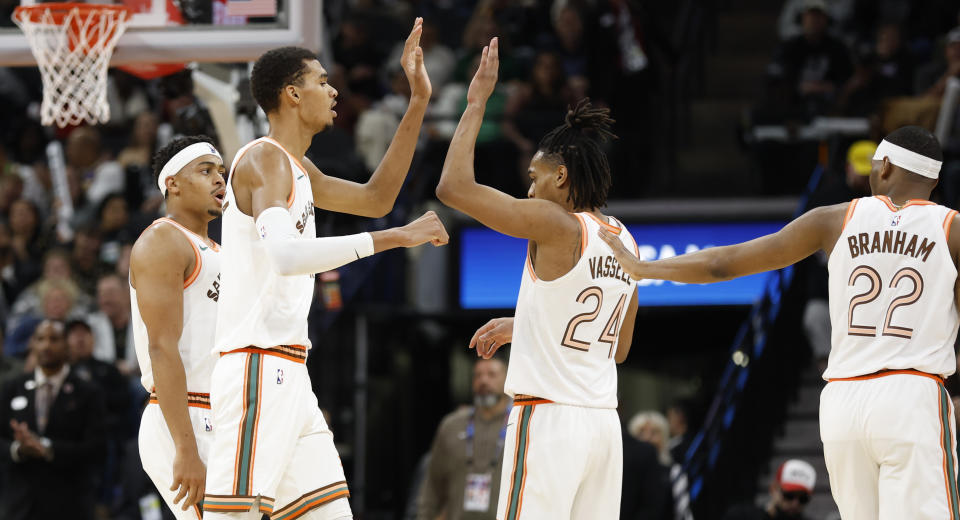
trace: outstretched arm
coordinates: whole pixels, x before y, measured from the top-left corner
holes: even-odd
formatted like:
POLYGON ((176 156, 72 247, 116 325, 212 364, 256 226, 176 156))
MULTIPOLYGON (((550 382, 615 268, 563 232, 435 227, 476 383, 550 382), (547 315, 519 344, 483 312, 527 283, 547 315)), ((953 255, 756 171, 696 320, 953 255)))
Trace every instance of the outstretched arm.
POLYGON ((560 206, 550 201, 534 199, 517 199, 494 188, 476 183, 474 172, 474 148, 483 118, 486 103, 496 86, 498 71, 498 41, 495 37, 488 46, 483 49, 479 68, 468 89, 467 105, 450 145, 436 192, 437 197, 446 205, 469 215, 488 227, 507 235, 538 241, 563 239, 580 232, 578 222, 560 206))
MULTIPOLYGON (((436 246, 447 244, 448 236, 440 219, 431 211, 406 226, 368 233, 331 237, 301 237, 303 229, 295 226, 287 207, 287 199, 293 187, 290 166, 284 152, 275 146, 261 145, 253 148, 240 159, 231 181, 236 192, 239 209, 253 217, 265 247, 264 251, 276 273, 283 276, 303 275, 324 272, 384 250, 400 247, 412 247, 428 242, 436 246), (241 194, 249 193, 249 208, 244 207, 241 194)), ((310 214, 303 218, 313 218, 310 214)))
POLYGON ((361 184, 325 175, 308 160, 304 162, 311 180, 315 206, 322 209, 362 216, 379 218, 390 212, 406 177, 414 154, 425 112, 432 93, 432 87, 423 62, 423 52, 419 45, 422 29, 423 18, 417 18, 413 28, 405 43, 401 59, 401 64, 410 85, 411 95, 407 109, 384 156, 368 182, 361 184))
POLYGON ((787 225, 778 232, 736 245, 716 247, 653 262, 642 262, 615 237, 604 230, 600 230, 600 236, 612 249, 624 270, 635 279, 656 279, 690 283, 711 283, 782 268, 797 262, 822 249, 829 254, 841 231, 847 203, 813 209, 787 225))
POLYGON ((194 269, 194 252, 180 232, 169 225, 159 225, 145 231, 132 248, 130 262, 131 282, 142 297, 132 304, 137 305, 147 329, 150 355, 158 404, 175 444, 176 450, 173 466, 173 479, 171 490, 180 489, 174 503, 184 498, 181 508, 185 510, 203 499, 205 484, 205 467, 200 458, 187 407, 187 391, 185 371, 178 347, 183 325, 183 287, 186 275, 194 269))

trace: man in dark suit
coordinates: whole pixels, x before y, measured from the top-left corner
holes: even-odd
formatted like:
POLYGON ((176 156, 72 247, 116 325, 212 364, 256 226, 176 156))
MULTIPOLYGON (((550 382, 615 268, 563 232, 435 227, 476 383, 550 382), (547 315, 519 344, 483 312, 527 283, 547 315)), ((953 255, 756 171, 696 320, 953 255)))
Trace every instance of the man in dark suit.
POLYGON ((96 467, 102 463, 104 447, 104 408, 102 396, 95 386, 72 373, 66 363, 68 355, 63 322, 46 320, 37 326, 30 343, 37 360, 35 372, 12 378, 0 392, 0 463, 4 484, 0 492, 0 518, 7 520, 41 520, 66 518, 88 520, 93 518, 96 467))

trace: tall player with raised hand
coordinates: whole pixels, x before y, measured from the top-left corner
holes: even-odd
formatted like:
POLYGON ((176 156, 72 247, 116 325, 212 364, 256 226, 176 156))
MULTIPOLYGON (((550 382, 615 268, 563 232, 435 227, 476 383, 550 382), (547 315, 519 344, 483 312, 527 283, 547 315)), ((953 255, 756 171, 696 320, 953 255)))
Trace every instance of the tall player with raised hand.
POLYGON ((528 240, 528 252, 512 329, 512 347, 505 389, 514 399, 507 432, 497 518, 501 520, 618 518, 622 475, 622 447, 616 395, 617 385, 616 362, 624 360, 630 347, 637 306, 636 284, 619 269, 608 247, 595 237, 598 229, 608 229, 627 247, 636 248, 633 238, 617 219, 601 214, 611 183, 611 174, 601 144, 611 134, 608 110, 595 108, 585 99, 567 113, 564 123, 543 137, 528 170, 532 182, 526 199, 519 199, 476 182, 473 168, 475 143, 482 121, 486 102, 495 87, 498 73, 498 41, 495 37, 482 53, 480 66, 468 89, 468 103, 450 145, 436 192, 441 201, 501 233, 528 240))
POLYGON ((937 183, 943 154, 935 136, 920 127, 903 127, 889 134, 875 151, 870 181, 873 196, 811 210, 776 233, 741 244, 713 248, 664 260, 642 262, 607 232, 599 231, 631 277, 708 284, 791 265, 822 249, 828 255, 829 299, 833 344, 823 378, 829 381, 821 394, 820 429, 832 492, 843 519, 960 519, 953 405, 942 381, 957 370, 954 345, 958 329, 960 234, 950 232, 958 220, 957 211, 927 201, 937 183))
POLYGON ((423 20, 417 19, 405 46, 401 61, 411 86, 411 101, 385 157, 368 182, 359 184, 323 175, 304 155, 315 134, 333 124, 337 92, 327 81, 327 73, 311 51, 290 46, 269 51, 256 60, 251 76, 251 91, 271 123, 269 136, 254 141, 239 150, 228 178, 224 205, 222 282, 214 351, 219 357, 211 381, 211 402, 217 431, 208 466, 205 519, 258 518, 265 512, 274 520, 351 518, 348 489, 332 435, 323 418, 304 363, 310 346, 307 318, 314 294, 314 275, 387 249, 425 244, 444 245, 449 238, 438 218, 431 212, 403 227, 348 236, 317 238, 313 208, 377 217, 385 215, 393 206, 412 159, 431 88, 419 42, 423 20))
POLYGON ((214 361, 209 352, 214 336, 220 275, 219 246, 207 236, 208 223, 222 214, 221 203, 224 194, 223 161, 208 137, 186 137, 176 139, 156 153, 153 165, 158 187, 166 202, 167 214, 148 227, 136 241, 131 252, 129 281, 135 346, 144 388, 151 393, 150 402, 143 412, 139 435, 140 454, 143 467, 176 517, 181 520, 199 520, 199 505, 204 496, 205 462, 213 435, 209 399, 209 387, 214 361))

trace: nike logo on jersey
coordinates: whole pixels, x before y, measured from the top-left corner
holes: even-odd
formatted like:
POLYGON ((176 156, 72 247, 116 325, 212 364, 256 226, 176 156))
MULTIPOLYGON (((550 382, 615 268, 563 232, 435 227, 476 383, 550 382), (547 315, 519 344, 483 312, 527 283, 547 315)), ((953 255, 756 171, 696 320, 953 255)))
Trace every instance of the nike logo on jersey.
POLYGON ((916 258, 921 258, 924 263, 937 242, 930 241, 924 237, 920 242, 920 236, 904 232, 891 230, 883 232, 882 237, 879 231, 872 233, 861 233, 847 237, 851 258, 856 258, 857 256, 874 253, 893 253, 916 258))
POLYGON ((204 251, 208 249, 208 247, 200 246, 200 250, 203 250, 204 251))
POLYGON ((302 174, 300 176, 296 178, 296 180, 300 180, 300 179, 304 178, 304 176, 306 175, 302 174))

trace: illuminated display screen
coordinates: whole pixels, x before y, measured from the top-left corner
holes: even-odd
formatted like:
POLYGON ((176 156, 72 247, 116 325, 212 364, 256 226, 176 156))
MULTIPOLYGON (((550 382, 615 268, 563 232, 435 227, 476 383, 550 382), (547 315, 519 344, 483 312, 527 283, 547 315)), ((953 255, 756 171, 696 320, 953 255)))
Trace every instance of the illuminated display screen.
MULTIPOLYGON (((526 255, 526 241, 510 237, 485 228, 463 228, 460 232, 460 245, 459 302, 461 307, 471 309, 515 307, 526 255)), ((664 258, 709 247, 743 242, 779 230, 786 222, 775 221, 715 222, 628 224, 627 227, 639 245, 641 257, 647 260, 664 258)), ((710 284, 683 284, 653 280, 641 280, 638 301, 641 306, 750 305, 762 294, 765 275, 761 273, 725 282, 710 284)))

